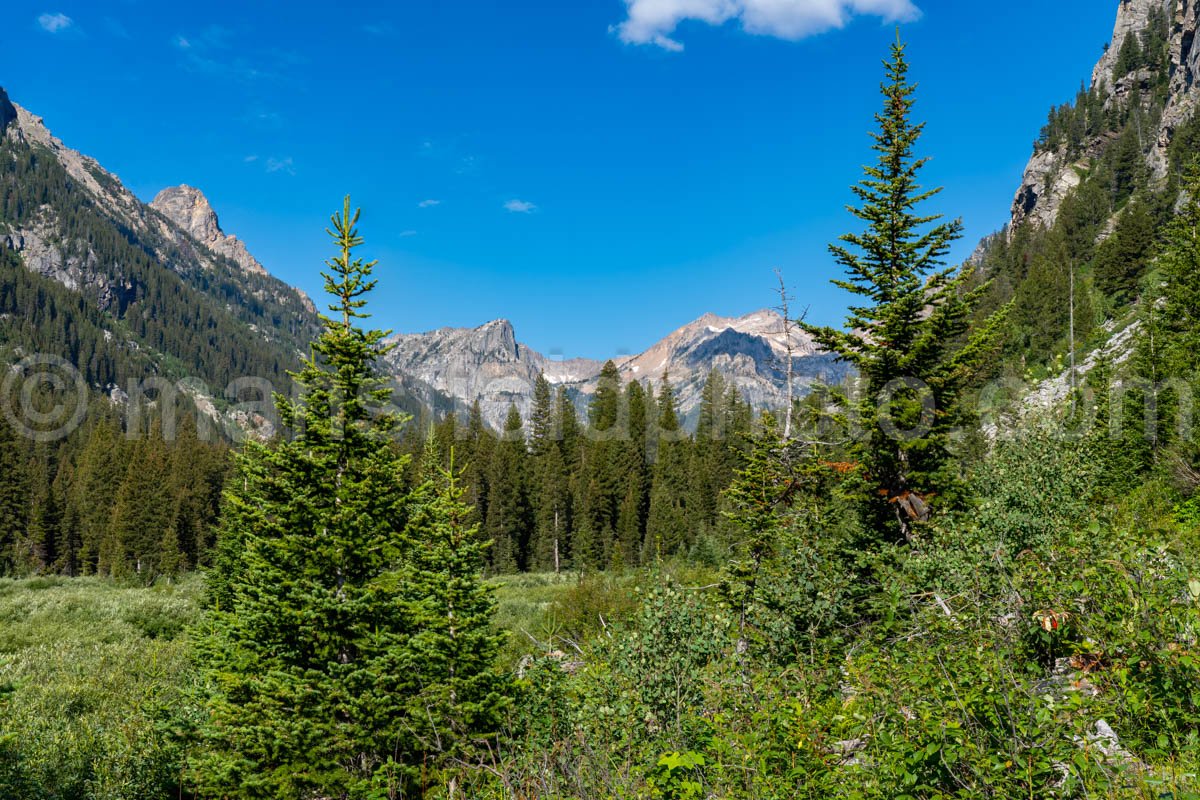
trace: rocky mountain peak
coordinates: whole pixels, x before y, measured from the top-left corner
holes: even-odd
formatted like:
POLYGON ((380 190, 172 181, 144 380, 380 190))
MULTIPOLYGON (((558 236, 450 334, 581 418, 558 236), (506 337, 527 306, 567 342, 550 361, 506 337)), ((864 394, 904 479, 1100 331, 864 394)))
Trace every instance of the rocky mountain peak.
POLYGON ((150 206, 193 237, 199 243, 215 253, 227 257, 247 272, 264 275, 268 272, 258 260, 251 255, 244 244, 235 236, 225 234, 221 228, 215 211, 204 194, 200 190, 185 184, 164 189, 151 201, 150 206))
POLYGON ((17 119, 17 112, 4 89, 0 86, 0 133, 3 133, 11 123, 17 119))

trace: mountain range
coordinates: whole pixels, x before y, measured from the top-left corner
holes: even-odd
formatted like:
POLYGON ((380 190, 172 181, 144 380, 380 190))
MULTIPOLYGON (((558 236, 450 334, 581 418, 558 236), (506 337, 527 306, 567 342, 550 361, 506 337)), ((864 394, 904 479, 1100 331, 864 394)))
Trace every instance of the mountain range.
MULTIPOLYGON (((202 328, 228 327, 233 362, 249 366, 257 360, 237 355, 242 348, 266 355, 272 366, 261 376, 275 381, 294 366, 318 323, 315 304, 302 292, 272 277, 241 240, 222 229, 214 209, 200 189, 185 185, 165 188, 149 203, 143 203, 97 162, 61 143, 39 117, 12 102, 0 88, 0 120, 8 146, 32 158, 45 153, 52 157, 55 175, 44 178, 70 187, 57 199, 0 219, 0 243, 18 256, 25 269, 83 297, 112 324, 105 338, 121 338, 124 349, 149 356, 131 375, 103 381, 88 375, 95 389, 120 398, 129 379, 145 373, 200 378, 214 390, 197 393, 203 407, 218 415, 223 403, 221 378, 241 377, 217 368, 218 353, 173 345, 174 332, 157 331, 150 341, 120 323, 132 316, 168 317, 155 306, 148 276, 131 272, 129 261, 138 260, 170 285, 171 302, 208 312, 202 328), (88 227, 103 227, 117 242, 99 252, 70 222, 81 207, 89 212, 88 227)), ((399 385, 406 409, 466 410, 478 400, 486 422, 499 428, 511 403, 528 413, 535 379, 543 373, 552 384, 565 387, 581 406, 594 390, 603 364, 597 360, 554 360, 520 343, 510 321, 494 320, 472 329, 446 329, 393 336, 386 366, 399 385)), ((658 383, 666 376, 674 388, 683 420, 695 418, 705 377, 716 369, 757 408, 780 407, 785 401, 788 350, 782 318, 774 310, 761 310, 735 319, 708 314, 672 332, 641 354, 613 358, 624 379, 658 383)), ((805 333, 793 329, 791 349, 797 393, 816 380, 839 380, 848 370, 829 355, 819 352, 805 333)))
MULTIPOLYGON (((445 328, 426 333, 395 336, 387 359, 393 373, 406 379, 406 386, 428 406, 448 399, 461 408, 478 400, 484 418, 494 426, 500 426, 511 403, 525 415, 531 407, 534 381, 542 373, 552 385, 565 387, 580 405, 594 392, 603 363, 586 359, 554 360, 518 342, 512 322, 498 319, 472 329, 445 328)), ((735 319, 708 314, 676 330, 640 354, 612 359, 625 381, 636 380, 659 385, 664 376, 671 382, 682 418, 691 422, 698 410, 704 382, 711 371, 716 370, 756 408, 780 408, 785 402, 788 348, 782 316, 774 310, 765 309, 735 319)), ((838 381, 847 374, 846 366, 818 350, 806 333, 792 329, 793 378, 799 394, 815 381, 838 381)))

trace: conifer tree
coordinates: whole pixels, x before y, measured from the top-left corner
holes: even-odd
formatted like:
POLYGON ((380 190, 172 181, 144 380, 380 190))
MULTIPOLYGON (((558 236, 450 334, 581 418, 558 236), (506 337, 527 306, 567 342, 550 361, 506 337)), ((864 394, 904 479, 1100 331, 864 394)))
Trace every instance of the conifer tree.
POLYGON ((495 572, 503 574, 518 572, 526 567, 529 540, 532 526, 528 495, 527 461, 528 455, 522 419, 514 404, 509 407, 502 439, 497 443, 490 464, 488 506, 485 528, 489 537, 493 542, 492 567, 495 572))
POLYGON ((650 563, 662 557, 678 554, 690 541, 687 510, 688 484, 687 470, 689 457, 687 440, 682 431, 675 406, 675 398, 668 374, 663 374, 658 397, 658 443, 653 472, 653 477, 643 556, 644 563, 650 563))
POLYGON ((611 360, 603 365, 596 391, 589 404, 586 442, 582 446, 577 506, 579 513, 576 555, 576 567, 601 568, 609 564, 623 491, 618 454, 628 433, 621 424, 621 385, 619 371, 611 360))
POLYGON ((530 550, 530 569, 560 571, 565 554, 564 548, 568 522, 569 479, 560 444, 561 426, 559 411, 556 407, 550 383, 540 374, 535 384, 534 401, 530 424, 531 430, 530 451, 532 464, 530 474, 532 482, 531 493, 534 521, 534 535, 530 550))
POLYGON ((98 571, 103 547, 111 525, 113 509, 119 490, 128 472, 129 444, 122 436, 117 422, 106 416, 96 414, 77 461, 75 482, 71 488, 66 516, 74 521, 78 529, 80 573, 90 574, 98 571))
POLYGON ((201 796, 224 798, 310 798, 393 797, 405 794, 405 776, 421 764, 428 745, 423 720, 413 720, 413 699, 432 691, 413 670, 412 640, 430 620, 415 613, 414 598, 403 595, 403 568, 425 544, 423 529, 409 526, 411 503, 403 482, 407 460, 390 441, 402 419, 384 410, 391 393, 376 367, 386 348, 384 331, 361 329, 367 295, 375 285, 371 263, 353 255, 361 240, 348 197, 330 232, 338 251, 323 275, 332 313, 321 317, 323 331, 294 378, 301 392, 295 400, 277 394, 275 401, 289 438, 265 444, 249 442, 239 456, 226 498, 218 562, 211 577, 209 609, 198 634, 197 652, 208 694, 202 748, 190 764, 201 796))
POLYGON ((16 567, 16 550, 19 542, 25 533, 30 503, 26 461, 14 432, 6 420, 0 417, 0 557, 3 561, 3 573, 12 573, 16 567))
POLYGON ((1200 160, 1192 163, 1185 173, 1184 197, 1180 210, 1166 228, 1159 262, 1163 275, 1160 318, 1164 340, 1162 344, 1167 370, 1193 381, 1200 367, 1200 160))
POLYGON ((112 522, 99 555, 98 570, 104 573, 122 576, 135 576, 146 582, 151 582, 161 575, 175 573, 179 565, 179 554, 172 528, 172 504, 169 489, 170 482, 168 455, 159 430, 156 425, 151 432, 136 443, 125 477, 118 490, 113 508, 112 522))
POLYGON ((733 451, 727 439, 730 420, 724 404, 726 388, 724 377, 714 369, 707 378, 703 389, 691 454, 691 463, 688 471, 689 483, 689 519, 692 530, 698 535, 705 535, 717 526, 719 495, 731 480, 731 458, 733 451))
POLYGON ((1155 223, 1148 204, 1135 198, 1129 204, 1122 214, 1112 235, 1097 247, 1095 263, 1096 286, 1119 303, 1124 303, 1131 299, 1137 284, 1147 268, 1154 240, 1155 223))
POLYGON ((1140 41, 1136 32, 1131 32, 1125 36, 1114 66, 1114 74, 1119 77, 1125 76, 1141 67, 1143 63, 1143 55, 1140 41))
POLYGON ((631 381, 626 387, 624 405, 628 434, 624 439, 619 454, 619 474, 623 482, 623 490, 617 515, 616 531, 617 547, 609 560, 612 566, 632 566, 638 564, 645 533, 646 516, 648 512, 650 476, 647 467, 647 449, 649 430, 646 391, 638 381, 631 381))
POLYGON ((556 408, 555 425, 559 433, 558 446, 566 479, 563 485, 566 495, 563 501, 565 509, 565 517, 562 521, 560 541, 560 565, 566 565, 571 563, 575 549, 575 534, 578 515, 575 501, 577 497, 581 468, 581 440, 579 420, 576 408, 565 388, 560 387, 556 393, 555 404, 556 408))
POLYGON ((738 653, 747 651, 753 605, 759 602, 758 585, 765 563, 775 554, 782 522, 782 502, 790 485, 790 477, 785 469, 784 444, 774 417, 768 413, 762 416, 759 429, 750 439, 750 447, 744 466, 738 469, 726 495, 730 507, 726 514, 735 530, 734 559, 727 565, 723 591, 738 617, 738 653))
MULTIPOLYGON (((423 482, 414 493, 406 538, 418 544, 398 572, 397 587, 414 630, 392 669, 394 692, 406 698, 405 717, 425 759, 401 764, 409 785, 428 785, 420 773, 428 767, 475 760, 485 740, 498 728, 507 687, 495 664, 504 636, 491 624, 496 605, 493 591, 482 579, 489 542, 484 540, 467 507, 452 445, 444 468, 436 455, 422 462, 423 482)), ((444 779, 453 798, 454 773, 444 779)))
POLYGON ((486 520, 488 508, 490 464, 496 444, 495 436, 484 421, 479 400, 473 402, 469 415, 466 438, 463 444, 464 482, 466 490, 466 499, 477 521, 481 524, 486 520))
POLYGON ((27 529, 20 539, 18 567, 22 571, 47 571, 53 568, 58 558, 58 546, 61 539, 62 507, 59 453, 60 448, 41 443, 34 448, 33 461, 30 465, 27 474, 32 477, 27 529))
POLYGON ((868 500, 875 508, 880 527, 910 536, 913 522, 927 519, 933 495, 945 490, 946 476, 938 476, 948 459, 946 434, 957 418, 961 394, 979 366, 1000 324, 994 317, 961 344, 972 310, 986 289, 967 290, 972 271, 942 267, 951 243, 961 236, 962 223, 923 213, 920 208, 940 190, 921 188, 917 176, 928 161, 913 154, 924 127, 910 120, 916 87, 908 81, 905 45, 898 40, 892 47, 882 91, 885 107, 876 116, 878 131, 872 134, 878 159, 854 190, 862 205, 850 211, 865 224, 864 232, 847 234, 830 249, 849 277, 833 283, 861 298, 863 303, 852 307, 844 330, 802 324, 821 346, 854 366, 860 375, 861 397, 855 407, 866 434, 857 452, 876 491, 868 500), (929 400, 934 408, 929 420, 929 400))

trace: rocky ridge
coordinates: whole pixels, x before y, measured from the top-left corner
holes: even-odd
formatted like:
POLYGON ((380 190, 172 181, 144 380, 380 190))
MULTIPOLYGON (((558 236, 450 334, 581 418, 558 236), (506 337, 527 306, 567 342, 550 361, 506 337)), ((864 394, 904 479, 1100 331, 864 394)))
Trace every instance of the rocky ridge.
MULTIPOLYGON (((589 359, 554 360, 518 342, 512 323, 499 319, 473 329, 445 328, 426 333, 394 336, 387 362, 391 371, 407 380, 406 386, 430 406, 436 398, 449 398, 463 414, 477 400, 487 423, 499 428, 511 403, 527 416, 532 405, 533 385, 540 373, 553 385, 565 387, 582 407, 595 390, 603 363, 589 359)), ((734 319, 708 314, 680 328, 640 354, 613 359, 623 379, 658 386, 665 372, 670 379, 684 422, 692 420, 698 412, 702 390, 708 374, 715 369, 756 408, 778 408, 785 399, 787 346, 781 317, 774 311, 765 310, 734 319)), ((795 384, 798 395, 817 380, 839 381, 848 370, 831 355, 819 352, 809 337, 797 330, 792 334, 795 384)))

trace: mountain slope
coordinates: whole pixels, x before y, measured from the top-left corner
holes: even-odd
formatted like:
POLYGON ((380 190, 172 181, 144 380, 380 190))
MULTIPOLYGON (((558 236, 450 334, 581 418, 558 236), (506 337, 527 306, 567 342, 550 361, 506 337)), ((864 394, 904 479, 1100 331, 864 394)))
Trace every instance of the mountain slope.
POLYGON ((1034 392, 1033 405, 1049 405, 1086 381, 1086 375, 1099 364, 1125 378, 1139 366, 1131 356, 1143 337, 1138 332, 1161 295, 1162 279, 1157 261, 1164 233, 1179 209, 1185 173, 1200 155, 1200 85, 1200 47, 1196 47, 1200 7, 1196 0, 1112 0, 1104 6, 1115 14, 1114 39, 1091 71, 1091 83, 1069 102, 1053 108, 1037 141, 1013 202, 1011 220, 1003 233, 983 241, 974 260, 981 276, 992 280, 984 312, 1010 301, 1015 305, 1007 350, 995 371, 1041 384, 1034 392))
MULTIPOLYGON (((180 227, 170 206, 167 215, 141 202, 97 162, 67 147, 50 133, 42 119, 13 104, 0 89, 0 120, 8 120, 0 132, 0 244, 29 272, 56 283, 97 312, 106 346, 138 358, 121 358, 102 374, 74 352, 53 352, 78 364, 90 386, 106 393, 152 374, 199 380, 218 401, 228 385, 240 378, 266 379, 281 390, 317 324, 311 303, 300 293, 260 269, 248 268, 229 256, 229 242, 211 216, 211 226, 194 231, 180 227)), ((4 345, 29 352, 38 332, 26 330, 24 334, 10 332, 4 345)), ((88 340, 79 346, 90 351, 102 345, 88 340)), ((3 284, 11 287, 19 276, 9 274, 3 284)), ((192 199, 207 208, 198 191, 192 199)))

